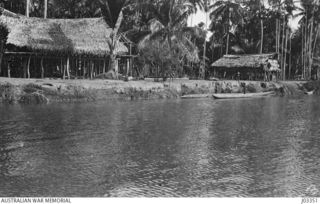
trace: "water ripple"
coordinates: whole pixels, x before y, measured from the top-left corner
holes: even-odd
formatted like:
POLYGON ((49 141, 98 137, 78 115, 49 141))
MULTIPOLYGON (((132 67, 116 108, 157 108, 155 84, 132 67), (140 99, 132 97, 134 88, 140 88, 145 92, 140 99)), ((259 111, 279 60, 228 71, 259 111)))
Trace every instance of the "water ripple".
POLYGON ((12 106, 0 109, 0 194, 4 196, 74 196, 137 197, 261 197, 284 196, 290 197, 303 196, 319 196, 320 170, 320 137, 320 106, 318 97, 304 98, 272 98, 230 101, 198 100, 152 101, 63 105, 33 106, 12 106))

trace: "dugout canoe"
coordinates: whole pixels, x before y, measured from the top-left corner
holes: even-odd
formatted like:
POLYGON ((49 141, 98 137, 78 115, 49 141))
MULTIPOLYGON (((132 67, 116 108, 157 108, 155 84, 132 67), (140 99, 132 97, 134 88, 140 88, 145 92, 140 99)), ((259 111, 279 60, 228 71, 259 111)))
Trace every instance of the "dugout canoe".
POLYGON ((213 97, 216 99, 228 99, 245 98, 251 98, 262 97, 269 96, 274 94, 274 92, 263 92, 259 93, 245 93, 247 94, 241 93, 227 93, 217 94, 213 94, 213 97))
POLYGON ((187 95, 181 96, 182 99, 186 99, 201 98, 208 98, 213 96, 210 94, 189 94, 191 95, 187 95))

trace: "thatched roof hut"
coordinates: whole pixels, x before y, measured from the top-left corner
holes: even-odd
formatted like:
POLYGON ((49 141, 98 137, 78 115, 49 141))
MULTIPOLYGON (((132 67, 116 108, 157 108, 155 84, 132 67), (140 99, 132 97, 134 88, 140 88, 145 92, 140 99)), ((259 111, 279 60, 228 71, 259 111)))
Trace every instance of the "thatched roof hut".
MULTIPOLYGON (((110 51, 108 43, 112 30, 102 18, 63 19, 45 19, 32 17, 28 18, 22 15, 16 14, 13 13, 4 9, 1 9, 0 24, 8 30, 7 45, 28 50, 28 51, 44 53, 82 55, 92 55, 101 57, 109 55, 110 51)), ((116 49, 116 53, 120 55, 128 52, 127 47, 122 43, 118 43, 116 49)))
POLYGON ((270 71, 276 71, 280 68, 275 66, 278 64, 273 61, 277 59, 276 58, 277 54, 276 53, 273 53, 269 54, 264 54, 244 55, 226 55, 221 58, 212 64, 211 66, 215 68, 253 68, 258 69, 262 68, 273 60, 272 64, 275 64, 270 71))

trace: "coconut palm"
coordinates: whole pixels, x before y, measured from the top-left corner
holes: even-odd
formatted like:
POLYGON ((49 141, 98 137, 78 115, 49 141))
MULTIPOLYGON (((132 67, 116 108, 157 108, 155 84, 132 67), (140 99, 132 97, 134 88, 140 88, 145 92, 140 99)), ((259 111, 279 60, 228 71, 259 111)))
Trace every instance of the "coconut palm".
MULTIPOLYGON (((211 1, 212 0, 193 0, 191 2, 195 8, 199 7, 201 10, 205 12, 206 17, 204 25, 205 32, 207 32, 208 22, 208 18, 207 16, 210 9, 211 1)), ((199 72, 200 78, 204 78, 205 69, 206 61, 206 57, 207 43, 206 36, 204 40, 203 51, 203 60, 201 68, 202 70, 199 72)))
POLYGON ((320 1, 318 0, 309 0, 311 1, 306 1, 302 2, 303 9, 300 13, 296 14, 296 16, 298 15, 302 17, 300 21, 302 32, 302 58, 303 70, 302 72, 305 78, 310 79, 311 79, 312 73, 313 60, 318 37, 320 28, 318 24, 319 24, 320 20, 319 16, 320 12, 320 1))
POLYGON ((164 43, 168 43, 169 48, 175 47, 181 49, 185 53, 184 55, 188 60, 193 61, 198 61, 198 57, 197 50, 196 46, 190 41, 190 36, 196 35, 200 36, 200 32, 198 28, 192 27, 187 27, 187 19, 190 14, 195 11, 192 2, 185 1, 179 0, 162 0, 160 1, 148 1, 141 5, 146 10, 152 13, 153 17, 150 21, 150 32, 144 38, 140 43, 140 47, 143 46, 150 41, 158 40, 164 43))
POLYGON ((223 23, 223 24, 225 28, 227 37, 226 44, 226 54, 228 54, 229 50, 229 48, 230 32, 234 31, 236 27, 237 26, 242 23, 243 19, 242 18, 242 8, 240 4, 235 2, 219 0, 209 7, 212 9, 212 13, 211 11, 210 16, 212 22, 211 24, 211 28, 212 28, 216 27, 215 22, 223 23))
POLYGON ((108 42, 110 53, 109 58, 109 67, 117 72, 116 67, 116 63, 117 49, 119 41, 121 36, 119 32, 120 27, 123 21, 123 12, 125 8, 132 4, 132 1, 128 0, 98 0, 100 9, 100 11, 106 22, 112 29, 112 33, 111 34, 109 39, 108 37, 108 42))

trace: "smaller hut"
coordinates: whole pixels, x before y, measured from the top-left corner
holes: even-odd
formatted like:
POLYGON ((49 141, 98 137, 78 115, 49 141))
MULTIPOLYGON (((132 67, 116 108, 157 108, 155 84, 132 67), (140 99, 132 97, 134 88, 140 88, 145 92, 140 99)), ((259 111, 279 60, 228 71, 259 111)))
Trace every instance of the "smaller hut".
POLYGON ((276 80, 278 75, 280 71, 276 53, 271 53, 269 54, 265 54, 243 55, 226 55, 221 58, 215 62, 210 66, 212 66, 211 73, 216 77, 221 79, 240 80, 266 80, 264 81, 272 80, 276 80))

